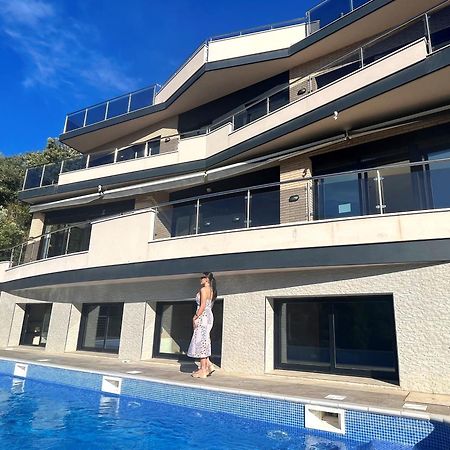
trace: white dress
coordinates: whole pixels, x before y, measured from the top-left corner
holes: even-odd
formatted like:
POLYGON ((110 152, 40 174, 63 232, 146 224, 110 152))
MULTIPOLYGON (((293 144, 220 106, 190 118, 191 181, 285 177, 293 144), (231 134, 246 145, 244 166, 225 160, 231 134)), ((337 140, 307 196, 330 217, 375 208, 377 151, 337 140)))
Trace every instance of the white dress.
MULTIPOLYGON (((214 320, 212 310, 212 303, 211 299, 207 299, 205 308, 203 312, 196 321, 197 325, 194 330, 190 345, 187 353, 189 357, 196 358, 205 358, 211 356, 211 347, 210 332, 212 328, 214 320)), ((197 294, 196 298, 197 308, 197 312, 200 307, 200 294, 197 294)))

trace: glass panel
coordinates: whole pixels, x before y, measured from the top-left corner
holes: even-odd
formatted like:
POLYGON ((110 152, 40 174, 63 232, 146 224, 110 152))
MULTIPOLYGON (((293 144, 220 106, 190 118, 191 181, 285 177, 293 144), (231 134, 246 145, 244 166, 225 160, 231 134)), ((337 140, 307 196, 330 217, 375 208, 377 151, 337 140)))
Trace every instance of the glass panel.
POLYGON ((346 76, 361 68, 360 53, 361 52, 357 51, 344 57, 319 70, 319 71, 311 75, 312 90, 318 89, 328 85, 333 82, 346 76))
POLYGON ((160 308, 161 320, 160 338, 159 353, 166 354, 186 354, 189 346, 192 335, 192 317, 195 312, 195 302, 183 303, 165 304, 161 304, 160 308))
POLYGON ((371 301, 363 299, 352 302, 335 302, 334 307, 336 353, 336 367, 341 368, 370 369, 374 370, 395 371, 395 331, 392 301, 371 301))
POLYGON ((279 186, 255 190, 251 191, 250 214, 250 226, 253 227, 278 224, 280 223, 280 197, 279 186))
POLYGON ((269 97, 269 112, 272 112, 288 104, 289 104, 289 88, 287 88, 269 97))
POLYGON ((225 230, 237 229, 246 227, 245 218, 246 220, 246 205, 245 192, 206 199, 201 199, 200 204, 199 233, 215 232, 225 230))
POLYGON ((432 13, 429 17, 429 23, 431 39, 432 47, 434 51, 439 49, 449 44, 450 44, 450 5, 436 12, 432 13))
POLYGON ((154 92, 154 87, 153 87, 131 94, 130 112, 132 111, 149 106, 153 104, 154 92))
POLYGON ((148 142, 148 153, 151 157, 152 156, 160 154, 160 139, 148 142))
POLYGON ((145 156, 145 150, 146 144, 144 143, 142 144, 138 144, 122 149, 117 152, 117 162, 139 158, 145 156))
POLYGON ((118 304, 111 304, 108 306, 103 308, 108 317, 104 350, 118 352, 120 344, 120 338, 122 321, 123 309, 123 304, 122 303, 118 304))
POLYGON ((65 132, 66 132, 80 128, 84 126, 85 113, 85 109, 84 111, 76 112, 67 116, 67 119, 65 132))
POLYGON ((263 100, 247 108, 243 111, 238 113, 234 116, 234 129, 237 129, 262 117, 267 114, 267 99, 263 99, 263 100))
POLYGON ((346 14, 351 11, 351 0, 326 0, 310 11, 311 22, 318 22, 318 28, 322 28, 330 23, 346 14))
POLYGON ((450 192, 448 187, 450 176, 450 161, 432 162, 434 160, 439 159, 450 158, 450 150, 444 150, 431 153, 427 156, 430 161, 429 166, 429 174, 431 187, 432 203, 434 208, 446 208, 450 207, 450 192))
POLYGON ((378 40, 372 44, 363 47, 363 55, 365 65, 369 64, 413 42, 426 36, 424 20, 422 18, 417 21, 409 25, 378 40))
POLYGON ((358 174, 347 174, 327 177, 319 180, 314 180, 315 200, 315 214, 317 219, 328 219, 333 218, 358 216, 363 214, 361 183, 366 180, 361 180, 358 174))
POLYGON ((42 180, 42 186, 57 184, 58 183, 59 175, 61 168, 61 163, 54 163, 52 164, 46 164, 44 167, 44 174, 42 180))
POLYGON ((326 368, 330 368, 330 348, 329 319, 330 309, 328 305, 324 303, 311 301, 303 302, 297 302, 285 303, 281 305, 280 326, 279 334, 280 338, 280 363, 290 365, 309 365, 320 366, 326 368))
POLYGON ((190 235, 195 234, 196 230, 196 203, 190 203, 188 204, 178 204, 171 207, 158 208, 158 218, 161 226, 161 230, 164 234, 164 229, 170 225, 171 227, 171 237, 190 235))
POLYGON ((40 185, 43 170, 43 166, 38 166, 40 167, 34 167, 28 168, 26 175, 26 179, 25 182, 24 187, 25 191, 27 189, 39 187, 40 185))
MULTIPOLYGON (((420 209, 420 205, 418 203, 419 198, 414 180, 419 177, 419 173, 411 173, 411 168, 407 166, 405 167, 397 167, 383 168, 379 170, 382 178, 383 193, 384 205, 385 205, 384 212, 388 213, 395 212, 410 211, 420 209)), ((376 177, 376 173, 373 171, 368 174, 371 176, 376 177)))
POLYGON ((91 154, 89 160, 89 167, 93 167, 114 163, 114 152, 112 153, 91 154))
POLYGON ((78 170, 86 168, 87 155, 84 155, 79 157, 68 159, 63 161, 62 169, 62 173, 78 170))
POLYGON ((70 233, 69 242, 67 248, 67 252, 68 254, 76 252, 85 251, 89 249, 90 236, 91 232, 91 224, 82 224, 84 225, 74 226, 70 228, 70 233))
POLYGON ((26 305, 25 309, 25 313, 20 344, 22 345, 45 346, 47 340, 48 328, 52 305, 48 304, 37 304, 35 305, 26 305))
POLYGON ((107 118, 110 118, 125 114, 128 112, 129 96, 127 95, 122 97, 109 101, 108 111, 107 114, 107 118))
POLYGON ((32 241, 28 241, 28 242, 23 244, 23 248, 22 253, 20 259, 20 264, 25 263, 31 262, 37 260, 38 252, 40 244, 40 238, 39 238, 32 241))
POLYGON ((81 340, 80 341, 80 348, 90 350, 114 352, 118 352, 120 342, 120 338, 123 310, 123 303, 107 303, 103 304, 87 304, 83 305, 82 316, 83 323, 80 329, 81 340))
POLYGON ((64 229, 50 234, 48 240, 48 245, 47 256, 48 258, 56 256, 64 255, 66 251, 67 240, 68 234, 68 229, 64 229))
POLYGON ((353 8, 356 9, 356 8, 361 6, 367 3, 372 0, 353 0, 353 8))
POLYGON ((87 114, 86 121, 86 125, 89 125, 105 120, 106 107, 106 103, 102 103, 102 104, 95 106, 89 108, 87 114))

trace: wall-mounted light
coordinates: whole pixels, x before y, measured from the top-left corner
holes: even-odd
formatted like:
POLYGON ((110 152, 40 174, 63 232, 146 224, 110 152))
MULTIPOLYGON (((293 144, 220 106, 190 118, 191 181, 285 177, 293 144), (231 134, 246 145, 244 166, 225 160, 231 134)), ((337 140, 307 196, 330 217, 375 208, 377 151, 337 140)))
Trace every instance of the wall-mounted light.
POLYGON ((166 137, 164 140, 165 144, 166 143, 171 141, 171 138, 170 137, 166 137))
POLYGON ((298 96, 303 95, 306 93, 306 88, 302 87, 304 88, 299 89, 297 93, 298 96))
POLYGON ((288 200, 290 203, 297 202, 299 199, 299 195, 293 195, 291 196, 290 196, 288 200))

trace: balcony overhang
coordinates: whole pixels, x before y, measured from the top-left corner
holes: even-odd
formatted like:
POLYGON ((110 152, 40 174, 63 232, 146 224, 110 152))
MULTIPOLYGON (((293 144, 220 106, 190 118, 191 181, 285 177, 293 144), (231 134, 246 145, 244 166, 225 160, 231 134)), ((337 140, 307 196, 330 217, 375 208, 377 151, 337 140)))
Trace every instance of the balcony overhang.
POLYGON ((441 4, 441 0, 430 0, 425 3, 406 0, 373 0, 368 3, 311 35, 288 47, 256 54, 204 63, 196 70, 166 99, 155 105, 115 118, 62 134, 60 140, 83 153, 93 151, 119 139, 145 129, 163 120, 177 115, 278 74, 298 65, 334 52, 353 44, 367 39, 422 13, 435 5, 441 4))
MULTIPOLYGON (((450 100, 450 88, 447 81, 450 77, 450 46, 435 52, 419 62, 337 99, 287 121, 270 129, 266 128, 243 141, 202 159, 130 173, 125 173, 118 176, 99 178, 61 185, 56 185, 22 191, 19 195, 20 199, 33 204, 51 201, 72 196, 76 193, 92 193, 97 191, 98 183, 108 189, 115 186, 136 184, 140 181, 184 174, 241 161, 252 157, 298 146, 310 144, 329 136, 340 136, 352 130, 449 104, 450 100), (338 119, 334 120, 334 111, 338 111, 338 119)), ((259 126, 255 121, 250 126, 259 126)))

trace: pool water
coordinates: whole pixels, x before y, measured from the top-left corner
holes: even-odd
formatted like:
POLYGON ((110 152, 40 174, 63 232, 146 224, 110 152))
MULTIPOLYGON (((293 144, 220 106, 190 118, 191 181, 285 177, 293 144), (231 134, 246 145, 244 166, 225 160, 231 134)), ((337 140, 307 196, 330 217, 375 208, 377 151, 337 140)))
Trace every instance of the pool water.
POLYGON ((303 450, 397 450, 409 448, 385 443, 360 443, 309 432, 300 428, 284 427, 260 421, 246 419, 228 414, 211 412, 122 396, 110 396, 97 392, 30 380, 24 380, 0 375, 0 448, 9 450, 20 449, 172 449, 213 449, 217 450, 244 449, 303 450))

